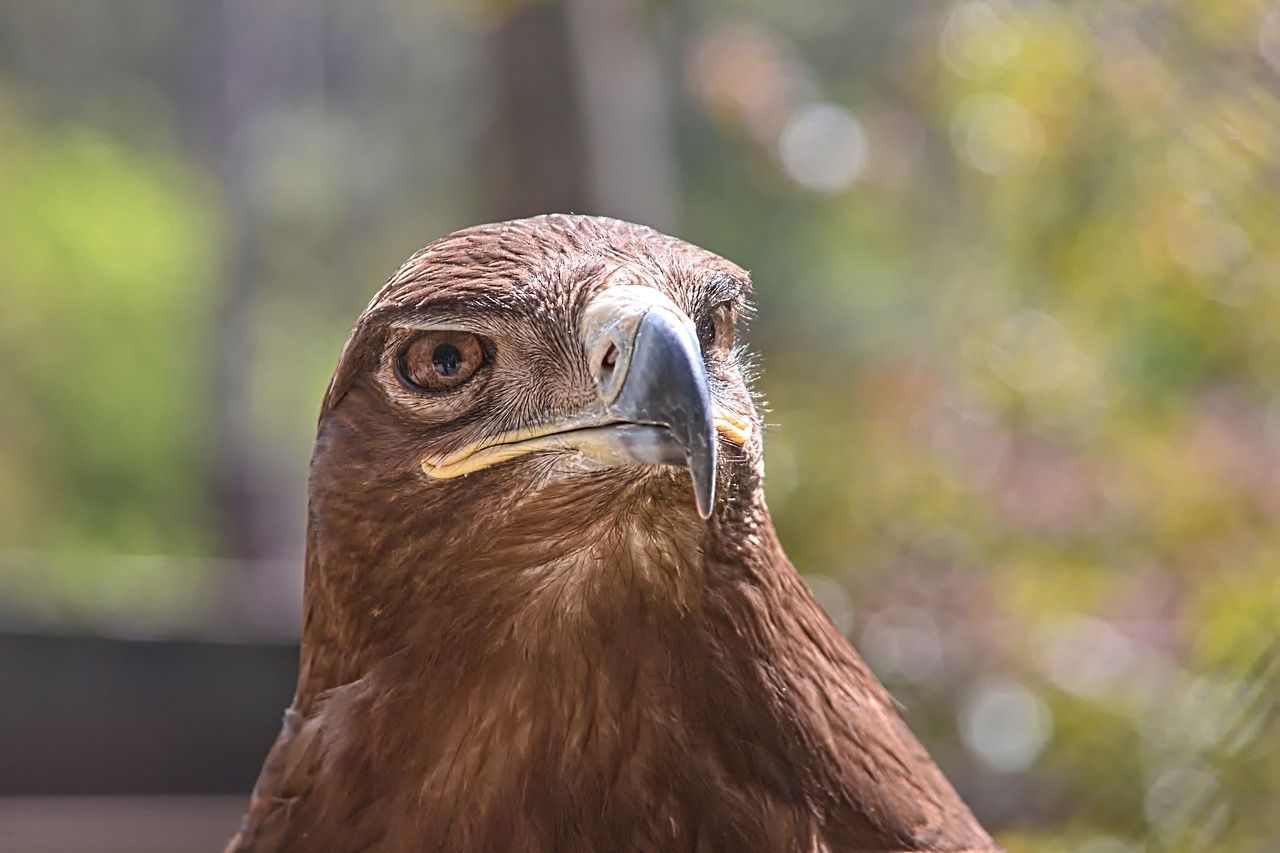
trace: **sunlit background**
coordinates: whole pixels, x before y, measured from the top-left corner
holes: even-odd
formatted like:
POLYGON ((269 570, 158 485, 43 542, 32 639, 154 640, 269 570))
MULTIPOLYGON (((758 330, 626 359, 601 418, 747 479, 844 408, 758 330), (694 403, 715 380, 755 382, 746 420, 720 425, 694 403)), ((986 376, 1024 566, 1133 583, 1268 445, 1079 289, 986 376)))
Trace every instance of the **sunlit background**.
POLYGON ((913 0, 550 0, 485 4, 455 0, 45 0, 0 4, 0 850, 212 851, 232 830, 293 688, 307 460, 319 401, 348 328, 369 297, 402 260, 430 239, 472 223, 554 210, 603 213, 645 222, 718 252, 754 271, 759 312, 748 330, 768 408, 767 495, 786 548, 837 623, 859 647, 968 802, 1010 851, 1280 850, 1280 167, 1280 7, 1246 0, 1144 0, 1079 3, 913 0))

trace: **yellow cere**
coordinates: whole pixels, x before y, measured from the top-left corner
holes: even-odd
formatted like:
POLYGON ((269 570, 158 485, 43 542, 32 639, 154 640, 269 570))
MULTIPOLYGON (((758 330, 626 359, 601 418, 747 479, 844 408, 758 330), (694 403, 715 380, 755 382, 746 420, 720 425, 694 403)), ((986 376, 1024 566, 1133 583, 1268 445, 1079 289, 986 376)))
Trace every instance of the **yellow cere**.
POLYGON ((753 431, 752 423, 733 414, 718 413, 714 418, 714 422, 717 433, 735 444, 744 445, 749 439, 753 431))

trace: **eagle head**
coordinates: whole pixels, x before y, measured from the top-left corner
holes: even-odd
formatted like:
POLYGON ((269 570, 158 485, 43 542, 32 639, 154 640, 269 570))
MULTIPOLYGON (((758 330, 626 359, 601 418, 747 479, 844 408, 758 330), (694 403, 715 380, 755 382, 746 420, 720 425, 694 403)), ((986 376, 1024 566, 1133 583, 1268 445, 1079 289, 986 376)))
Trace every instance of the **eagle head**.
POLYGON ((900 719, 887 694, 811 595, 779 546, 761 494, 761 428, 734 338, 751 289, 747 272, 714 254, 640 226, 594 217, 548 216, 463 230, 433 242, 409 260, 367 306, 347 341, 322 407, 310 479, 304 618, 298 690, 230 851, 338 850, 991 851, 994 846, 900 719))
MULTIPOLYGON (((747 271, 705 250, 638 225, 596 217, 548 216, 463 230, 432 243, 407 262, 367 307, 353 331, 323 407, 327 421, 344 402, 366 423, 389 426, 373 434, 351 436, 383 447, 381 473, 399 472, 407 460, 426 501, 447 503, 453 481, 463 477, 521 497, 559 483, 592 493, 600 503, 617 506, 661 481, 691 480, 676 504, 694 504, 703 519, 713 514, 719 479, 759 468, 759 423, 734 344, 737 321, 746 310, 751 287, 747 271), (684 478, 676 477, 670 466, 687 469, 684 478)), ((351 416, 335 422, 352 427, 351 416)))
MULTIPOLYGON (((549 589, 566 605, 565 584, 607 597, 608 581, 647 577, 667 596, 680 596, 679 571, 699 563, 717 529, 757 524, 761 465, 761 428, 735 341, 736 325, 747 310, 751 287, 747 272, 715 254, 642 226, 596 217, 546 216, 467 229, 433 242, 412 257, 373 299, 352 330, 324 402, 311 479, 311 544, 331 584, 345 587, 348 600, 380 600, 378 618, 413 609, 415 592, 447 582, 453 589, 492 582, 491 598, 521 603, 549 589), (346 567, 367 563, 337 555, 346 542, 379 552, 378 572, 343 578, 346 567), (582 562, 616 568, 583 584, 582 562)), ((381 633, 365 613, 346 613, 363 641, 381 633)))

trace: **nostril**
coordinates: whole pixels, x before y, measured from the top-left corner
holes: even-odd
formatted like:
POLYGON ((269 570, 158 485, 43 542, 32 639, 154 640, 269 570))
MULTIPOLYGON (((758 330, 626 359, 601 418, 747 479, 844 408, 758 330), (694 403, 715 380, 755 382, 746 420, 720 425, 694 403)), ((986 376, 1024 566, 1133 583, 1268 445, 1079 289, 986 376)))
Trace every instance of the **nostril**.
POLYGON ((597 392, 602 401, 606 403, 611 402, 618 392, 626 371, 626 354, 622 345, 613 334, 599 341, 594 349, 591 371, 597 388, 597 392))
POLYGON ((619 353, 617 346, 611 343, 605 352, 601 362, 601 366, 602 374, 606 376, 610 375, 614 369, 616 365, 619 353))

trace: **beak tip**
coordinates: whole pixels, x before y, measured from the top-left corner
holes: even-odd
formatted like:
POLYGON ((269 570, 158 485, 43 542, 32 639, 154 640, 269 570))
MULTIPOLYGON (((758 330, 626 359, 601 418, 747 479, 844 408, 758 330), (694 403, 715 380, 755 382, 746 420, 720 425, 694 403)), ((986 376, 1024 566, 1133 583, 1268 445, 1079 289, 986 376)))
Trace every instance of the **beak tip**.
POLYGON ((698 512, 701 519, 706 520, 710 518, 712 513, 714 498, 714 489, 709 493, 703 493, 700 491, 695 494, 698 512))
POLYGON ((699 515, 703 520, 709 519, 713 513, 716 489, 716 477, 717 465, 715 445, 713 441, 705 449, 704 453, 692 452, 688 454, 688 466, 690 471, 696 504, 699 515))

